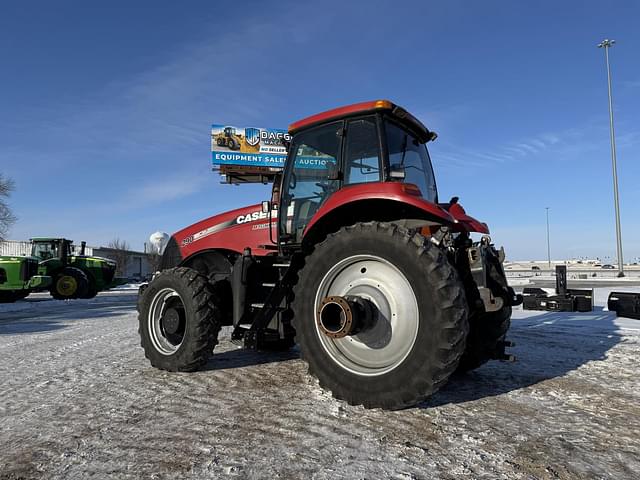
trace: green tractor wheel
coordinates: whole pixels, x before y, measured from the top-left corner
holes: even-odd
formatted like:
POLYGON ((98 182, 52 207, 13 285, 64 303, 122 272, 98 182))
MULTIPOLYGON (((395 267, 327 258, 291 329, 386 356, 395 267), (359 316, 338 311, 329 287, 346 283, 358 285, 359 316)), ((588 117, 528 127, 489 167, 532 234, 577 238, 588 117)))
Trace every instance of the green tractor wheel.
POLYGON ((80 297, 80 298, 85 299, 90 299, 95 297, 98 293, 98 289, 97 289, 95 281, 91 278, 89 278, 89 283, 88 288, 86 294, 80 297))
POLYGON ((0 303, 13 303, 19 299, 18 295, 15 292, 11 291, 0 291, 0 303))
POLYGON ((87 276, 82 270, 72 267, 64 267, 54 278, 53 284, 50 289, 50 293, 55 299, 62 300, 78 298, 82 298, 87 294, 89 287, 89 282, 87 276))
POLYGON ((22 291, 15 292, 16 299, 19 300, 26 298, 32 292, 29 290, 20 290, 22 291))

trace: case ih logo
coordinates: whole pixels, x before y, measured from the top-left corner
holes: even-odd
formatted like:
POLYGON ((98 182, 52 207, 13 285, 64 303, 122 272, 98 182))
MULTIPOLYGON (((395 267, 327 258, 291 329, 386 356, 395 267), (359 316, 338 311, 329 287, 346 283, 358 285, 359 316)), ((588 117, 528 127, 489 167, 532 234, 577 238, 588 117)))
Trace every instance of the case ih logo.
POLYGON ((245 128, 245 136, 247 144, 251 146, 256 146, 260 141, 260 129, 254 128, 245 128))

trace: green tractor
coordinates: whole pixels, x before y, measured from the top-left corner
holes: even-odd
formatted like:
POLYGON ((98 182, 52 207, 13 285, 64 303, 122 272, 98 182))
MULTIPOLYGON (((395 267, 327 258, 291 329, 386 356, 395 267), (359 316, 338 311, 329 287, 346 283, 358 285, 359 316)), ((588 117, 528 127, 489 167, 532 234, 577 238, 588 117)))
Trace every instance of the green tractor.
POLYGON ((99 291, 109 288, 116 270, 116 263, 109 259, 85 255, 85 242, 81 242, 79 255, 74 253, 72 240, 61 238, 32 238, 32 257, 39 259, 38 274, 51 277, 52 281, 49 291, 55 299, 68 299, 81 298, 86 299, 95 297, 99 291))
POLYGON ((38 274, 38 258, 19 256, 0 256, 0 303, 12 303, 28 296, 32 291, 48 287, 51 283, 51 277, 38 274))

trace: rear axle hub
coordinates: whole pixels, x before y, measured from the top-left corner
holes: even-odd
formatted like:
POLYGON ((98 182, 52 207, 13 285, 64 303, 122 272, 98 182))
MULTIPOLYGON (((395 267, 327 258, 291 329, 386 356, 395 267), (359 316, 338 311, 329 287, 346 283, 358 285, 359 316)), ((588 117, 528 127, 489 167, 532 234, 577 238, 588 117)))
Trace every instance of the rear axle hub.
POLYGON ((371 305, 366 299, 354 297, 330 296, 323 299, 317 312, 317 322, 320 329, 327 336, 333 338, 341 338, 361 332, 372 323, 373 317, 371 305))
POLYGON ((162 317, 162 326, 166 333, 172 335, 176 334, 180 329, 181 321, 182 319, 180 313, 177 309, 173 308, 167 309, 162 317))

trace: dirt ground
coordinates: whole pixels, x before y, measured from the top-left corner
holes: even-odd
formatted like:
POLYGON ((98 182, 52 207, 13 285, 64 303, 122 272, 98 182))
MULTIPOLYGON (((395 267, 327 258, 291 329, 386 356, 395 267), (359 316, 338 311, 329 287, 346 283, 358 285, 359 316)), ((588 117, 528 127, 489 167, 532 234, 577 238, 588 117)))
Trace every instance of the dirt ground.
POLYGON ((367 410, 336 401, 309 376, 296 350, 286 354, 259 354, 240 350, 229 341, 229 329, 206 370, 191 374, 167 373, 150 368, 139 345, 133 293, 125 291, 101 294, 91 301, 59 302, 37 295, 0 313, 0 479, 60 478, 140 478, 399 479, 531 479, 638 478, 640 467, 640 321, 618 319, 600 307, 589 315, 515 311, 510 337, 516 344, 517 364, 493 362, 472 373, 455 378, 424 405, 398 412, 367 410))

